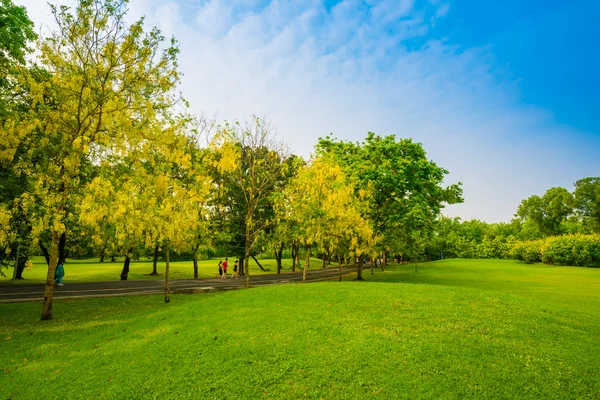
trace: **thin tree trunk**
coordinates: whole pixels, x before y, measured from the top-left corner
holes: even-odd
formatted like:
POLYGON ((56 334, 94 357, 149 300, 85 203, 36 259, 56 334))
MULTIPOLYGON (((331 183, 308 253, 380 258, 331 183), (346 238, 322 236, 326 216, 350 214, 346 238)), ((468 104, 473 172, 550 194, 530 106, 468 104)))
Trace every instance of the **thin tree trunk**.
POLYGON ((47 248, 43 245, 41 241, 39 242, 39 246, 43 254, 47 264, 47 266, 50 266, 50 255, 47 248))
POLYGON ((281 273, 282 265, 282 254, 284 246, 284 245, 283 241, 278 249, 276 249, 275 253, 277 264, 277 274, 279 274, 281 273))
POLYGON ((292 272, 295 272, 296 268, 299 268, 300 266, 299 262, 300 248, 300 244, 298 243, 297 242, 294 246, 294 255, 293 259, 292 272))
POLYGON ((99 262, 102 263, 104 262, 105 254, 105 252, 106 250, 104 246, 101 251, 100 256, 99 262))
POLYGON ((244 251, 244 262, 246 270, 245 281, 245 287, 248 288, 250 287, 250 275, 249 268, 250 246, 250 227, 252 223, 252 213, 246 216, 245 242, 244 251))
POLYGON ((388 259, 387 254, 387 252, 384 252, 383 255, 383 263, 381 264, 381 268, 382 272, 385 272, 385 268, 386 268, 388 264, 387 259, 388 259))
POLYGON ((116 261, 115 255, 112 255, 111 258, 111 263, 115 263, 116 261))
POLYGON ((166 304, 170 302, 169 293, 169 269, 170 265, 169 258, 169 244, 168 241, 165 245, 165 259, 166 263, 165 272, 165 296, 164 300, 166 304))
POLYGON ((15 279, 18 280, 23 280, 23 279, 22 275, 26 265, 27 259, 28 259, 27 252, 24 252, 27 254, 21 254, 20 256, 19 247, 17 250, 16 270, 15 275, 15 279))
POLYGON ((153 269, 151 274, 149 275, 152 276, 158 276, 157 268, 158 254, 159 247, 157 244, 154 249, 153 258, 153 269))
POLYGON ((267 271, 264 268, 256 258, 253 254, 252 256, 251 256, 256 263, 260 268, 263 271, 267 271))
POLYGON ((64 264, 66 260, 65 248, 66 244, 66 234, 67 233, 63 232, 60 237, 59 242, 59 251, 58 264, 56 265, 63 264, 64 264))
POLYGON ((193 265, 194 275, 194 279, 197 279, 198 277, 198 257, 197 253, 199 246, 199 244, 197 244, 193 249, 193 265))
POLYGON ((249 243, 246 242, 245 249, 244 259, 244 263, 246 267, 245 274, 245 287, 248 288, 250 287, 250 275, 248 266, 249 260, 249 243))
POLYGON ((41 320, 50 320, 52 317, 52 304, 55 274, 58 263, 59 236, 57 231, 52 231, 52 242, 49 260, 49 264, 45 287, 43 305, 42 309, 41 320))
POLYGON ((339 282, 343 281, 342 280, 342 267, 341 256, 339 248, 339 244, 338 242, 338 247, 337 256, 338 260, 339 278, 339 282))
POLYGON ((306 282, 307 270, 310 264, 310 256, 312 244, 307 246, 306 258, 304 267, 303 271, 303 275, 302 282, 306 282))
POLYGON ((291 253, 292 257, 292 264, 291 271, 294 272, 295 272, 296 264, 296 260, 295 243, 292 243, 291 253))
POLYGON ((243 254, 240 258, 239 256, 240 263, 239 264, 239 273, 240 275, 244 275, 244 268, 245 262, 243 254))
POLYGON ((362 275, 363 265, 363 259, 362 255, 359 259, 357 266, 357 277, 354 279, 358 281, 363 281, 364 279, 362 275))
POLYGON ((326 258, 325 254, 322 254, 322 268, 326 268, 326 258))
POLYGON ((132 251, 132 249, 129 249, 126 255, 123 268, 120 277, 121 280, 127 280, 129 271, 130 269, 130 263, 132 251))

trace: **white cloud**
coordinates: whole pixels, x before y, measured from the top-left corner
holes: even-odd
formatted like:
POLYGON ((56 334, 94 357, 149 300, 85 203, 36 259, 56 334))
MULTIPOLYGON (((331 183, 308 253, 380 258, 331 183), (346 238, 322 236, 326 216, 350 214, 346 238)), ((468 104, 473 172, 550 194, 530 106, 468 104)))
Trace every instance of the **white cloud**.
MULTIPOLYGON (((274 0, 265 6, 263 2, 170 0, 130 0, 131 19, 145 14, 148 26, 156 25, 168 35, 175 35, 181 45, 180 65, 184 75, 182 89, 194 109, 211 115, 217 112, 224 118, 245 118, 253 114, 265 116, 277 126, 279 132, 300 154, 308 155, 318 138, 331 132, 342 139, 361 140, 367 131, 413 138, 423 143, 431 158, 451 172, 449 181, 463 181, 466 203, 448 209, 449 214, 492 221, 509 220, 521 199, 555 185, 570 186, 575 180, 600 169, 600 162, 595 158, 594 145, 586 136, 580 136, 581 146, 573 146, 572 137, 581 133, 554 123, 549 111, 521 105, 518 84, 495 73, 493 55, 489 48, 460 49, 434 39, 418 50, 409 51, 403 45, 404 41, 426 34, 431 27, 424 21, 425 10, 415 8, 412 0, 379 2, 369 10, 358 1, 344 0, 328 11, 320 2, 313 0, 289 2, 274 0), (590 161, 586 168, 582 160, 590 161)), ((21 0, 35 22, 48 21, 48 12, 35 0, 21 0)), ((450 4, 438 2, 434 9, 435 18, 443 18, 449 11, 450 4)))

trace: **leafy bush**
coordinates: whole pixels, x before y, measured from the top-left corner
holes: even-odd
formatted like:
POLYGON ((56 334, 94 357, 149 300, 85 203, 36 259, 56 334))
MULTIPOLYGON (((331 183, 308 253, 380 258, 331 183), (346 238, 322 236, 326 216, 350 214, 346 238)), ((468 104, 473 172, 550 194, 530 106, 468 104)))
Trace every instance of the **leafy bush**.
POLYGON ((516 259, 524 262, 530 264, 542 261, 542 248, 544 243, 544 239, 537 240, 516 242, 512 249, 512 257, 516 259))
POLYGON ((589 235, 581 234, 575 234, 571 235, 566 235, 547 238, 542 251, 542 262, 555 265, 568 265, 594 267, 600 267, 600 235, 596 234, 589 235))
POLYGON ((513 247, 511 253, 512 257, 527 263, 531 263, 542 261, 547 264, 556 265, 566 265, 596 267, 600 267, 600 235, 596 234, 573 234, 569 235, 556 236, 538 240, 517 242, 513 247))

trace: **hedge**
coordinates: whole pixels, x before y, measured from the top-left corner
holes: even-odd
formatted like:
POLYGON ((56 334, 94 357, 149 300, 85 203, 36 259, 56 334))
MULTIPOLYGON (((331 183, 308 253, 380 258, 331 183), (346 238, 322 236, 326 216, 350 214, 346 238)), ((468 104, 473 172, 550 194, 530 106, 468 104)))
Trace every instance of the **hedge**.
POLYGON ((573 234, 567 235, 557 236, 539 240, 521 242, 517 242, 514 246, 511 252, 513 258, 523 261, 527 263, 532 263, 541 261, 547 264, 554 265, 567 265, 591 267, 600 267, 600 234, 573 234))

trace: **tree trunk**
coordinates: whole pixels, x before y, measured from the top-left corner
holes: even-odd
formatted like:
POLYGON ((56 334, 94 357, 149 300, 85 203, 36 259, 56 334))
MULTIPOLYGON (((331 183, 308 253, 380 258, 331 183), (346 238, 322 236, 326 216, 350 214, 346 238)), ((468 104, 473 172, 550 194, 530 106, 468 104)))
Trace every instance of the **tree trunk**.
POLYGON ((239 275, 244 275, 244 268, 245 262, 243 254, 240 258, 239 256, 240 263, 239 261, 239 275))
POLYGON ((338 256, 338 260, 339 276, 339 282, 343 281, 342 280, 342 268, 341 255, 339 249, 339 244, 338 247, 338 253, 337 251, 338 256))
POLYGON ((50 265, 50 255, 47 249, 42 243, 40 240, 39 245, 39 246, 41 250, 46 261, 48 268, 50 265))
POLYGON ((121 280, 127 280, 129 271, 130 269, 130 262, 132 251, 132 249, 129 249, 125 258, 124 264, 120 277, 121 280))
POLYGON ((291 253, 292 257, 292 264, 291 271, 294 272, 295 272, 296 266, 296 250, 295 252, 296 247, 295 243, 292 243, 291 253))
POLYGON ((302 282, 306 282, 307 270, 310 264, 310 256, 312 244, 307 246, 306 258, 304 267, 303 271, 303 275, 302 282))
POLYGON ((197 279, 198 277, 198 257, 197 252, 199 248, 199 246, 198 244, 194 247, 193 252, 193 265, 194 275, 194 279, 197 279))
POLYGON ((282 265, 282 254, 284 246, 284 245, 283 241, 280 246, 275 252, 275 254, 277 262, 277 274, 279 274, 281 273, 282 265))
POLYGON ((102 263, 104 262, 105 254, 106 249, 103 247, 101 251, 100 256, 99 262, 102 263))
POLYGON ((51 252, 49 258, 49 264, 45 287, 43 305, 42 309, 41 320, 50 320, 52 317, 52 303, 55 273, 58 263, 59 241, 59 235, 57 231, 52 231, 52 239, 51 252))
POLYGON ((322 268, 326 268, 326 258, 325 254, 322 254, 322 268))
POLYGON ((296 268, 299 268, 300 266, 299 261, 300 249, 300 245, 299 243, 295 243, 293 249, 294 247, 294 255, 293 259, 292 272, 295 272, 296 268))
POLYGON ((377 263, 377 259, 372 259, 371 262, 371 275, 375 274, 374 273, 374 268, 375 268, 377 263))
POLYGON ((249 288, 250 286, 249 258, 250 256, 250 227, 252 224, 252 214, 246 215, 246 224, 244 248, 244 256, 245 274, 246 272, 245 279, 245 288, 249 288))
POLYGON ((67 233, 63 232, 60 237, 59 242, 59 251, 58 264, 56 265, 63 264, 64 264, 66 260, 65 248, 66 242, 66 234, 67 233))
POLYGON ((383 273, 388 264, 387 259, 387 252, 384 252, 383 255, 383 261, 381 265, 381 269, 383 273))
POLYGON ((159 247, 157 244, 154 249, 153 258, 153 269, 151 274, 149 275, 152 276, 158 276, 157 267, 158 253, 159 247))
POLYGON ((252 256, 251 256, 256 263, 260 268, 263 271, 267 271, 264 268, 256 258, 253 254, 252 256))
POLYGON ((361 281, 365 280, 364 279, 362 275, 363 263, 363 258, 361 255, 357 264, 357 275, 355 279, 354 280, 361 281))
POLYGON ((23 280, 23 279, 22 275, 26 265, 27 259, 28 257, 25 255, 21 255, 18 259, 18 261, 16 267, 15 279, 18 280, 23 280))
POLYGON ((169 243, 167 242, 165 246, 165 260, 166 264, 165 271, 165 296, 164 300, 166 304, 170 302, 169 295, 169 269, 170 265, 169 258, 169 243))
POLYGON ((245 288, 249 288, 250 286, 250 280, 249 265, 249 243, 246 242, 245 248, 244 261, 244 265, 246 266, 245 275, 245 288))
POLYGON ((116 261, 115 257, 113 254, 111 257, 111 263, 115 263, 116 261))

